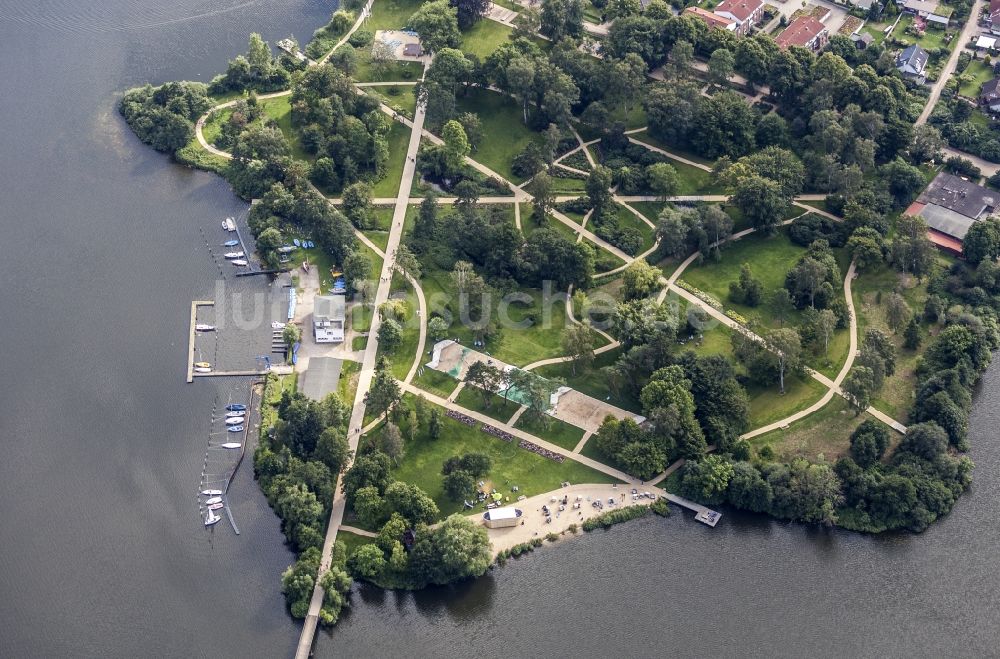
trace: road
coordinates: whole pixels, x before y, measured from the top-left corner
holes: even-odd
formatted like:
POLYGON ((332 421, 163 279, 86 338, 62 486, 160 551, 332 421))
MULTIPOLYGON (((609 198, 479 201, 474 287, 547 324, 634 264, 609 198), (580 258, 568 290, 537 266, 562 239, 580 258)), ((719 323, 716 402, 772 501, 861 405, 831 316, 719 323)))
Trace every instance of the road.
POLYGON ((947 62, 942 68, 941 74, 931 89, 928 101, 915 124, 918 125, 924 124, 932 113, 943 90, 951 75, 955 73, 958 59, 961 53, 974 35, 979 31, 978 18, 983 8, 984 0, 975 0, 970 11, 969 17, 960 35, 956 38, 958 42, 947 62))

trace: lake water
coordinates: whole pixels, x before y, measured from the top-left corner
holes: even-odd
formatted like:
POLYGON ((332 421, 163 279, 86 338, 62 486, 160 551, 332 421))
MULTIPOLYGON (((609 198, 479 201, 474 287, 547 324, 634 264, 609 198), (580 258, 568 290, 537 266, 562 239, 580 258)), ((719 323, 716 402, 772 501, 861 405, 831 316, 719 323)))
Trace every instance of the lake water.
MULTIPOLYGON (((213 382, 184 383, 189 301, 214 297, 219 269, 205 245, 219 241, 218 221, 246 209, 216 176, 184 170, 137 142, 114 111, 115 93, 137 84, 185 78, 206 80, 245 47, 247 33, 257 29, 270 41, 293 34, 304 42, 336 5, 322 0, 107 0, 95 2, 0 0, 0 29, 4 92, 0 97, 0 209, 4 379, 0 391, 0 656, 174 657, 290 656, 300 629, 284 612, 278 577, 291 560, 275 518, 244 467, 230 495, 242 535, 236 537, 224 521, 208 532, 198 516, 197 497, 213 405, 231 399, 230 385, 213 382)), ((728 512, 714 531, 679 513, 666 520, 653 517, 538 551, 459 588, 406 595, 359 587, 340 626, 319 636, 315 652, 319 657, 460 656, 617 656, 996 655, 1000 646, 999 555, 1000 367, 986 375, 971 421, 976 483, 950 516, 919 536, 872 537, 789 524, 728 512)), ((259 350, 259 336, 228 334, 206 359, 234 364, 259 350)), ((266 290, 262 282, 228 281, 226 286, 248 293, 266 290)))

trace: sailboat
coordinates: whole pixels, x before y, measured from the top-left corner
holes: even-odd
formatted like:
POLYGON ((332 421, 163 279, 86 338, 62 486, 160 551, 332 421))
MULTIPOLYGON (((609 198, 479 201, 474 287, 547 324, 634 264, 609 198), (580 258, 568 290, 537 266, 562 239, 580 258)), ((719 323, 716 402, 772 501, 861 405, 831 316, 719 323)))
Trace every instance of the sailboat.
POLYGON ((225 425, 239 425, 245 422, 245 417, 241 416, 231 417, 225 419, 225 425))
POLYGON ((239 240, 234 239, 232 240, 224 241, 223 246, 228 247, 234 247, 240 244, 239 240))
POLYGON ((236 251, 232 252, 227 252, 224 254, 224 258, 229 259, 242 259, 246 254, 242 251, 236 251))
POLYGON ((209 367, 201 367, 197 366, 192 369, 194 373, 211 373, 212 369, 209 367))
POLYGON ((225 406, 228 411, 238 412, 242 412, 247 409, 246 405, 242 404, 232 404, 225 406))
POLYGON ((210 332, 216 330, 216 326, 208 324, 195 324, 195 330, 199 332, 210 332))
POLYGON ((223 503, 218 503, 208 506, 208 508, 211 511, 222 509, 225 505, 223 503))
POLYGON ((245 416, 246 412, 245 410, 235 410, 233 411, 227 411, 225 415, 228 418, 237 417, 241 417, 245 416))
POLYGON ((231 264, 239 267, 248 266, 248 261, 244 259, 237 259, 229 261, 231 264))
POLYGON ((210 505, 218 503, 220 503, 222 500, 220 496, 216 496, 206 500, 206 505, 210 505))
POLYGON ((229 442, 221 444, 221 447, 227 449, 236 449, 241 448, 241 444, 237 442, 229 442))
POLYGON ((215 524, 222 519, 221 517, 215 514, 214 510, 209 510, 208 514, 204 519, 205 526, 210 526, 215 524))
POLYGON ((236 425, 234 426, 228 426, 227 429, 230 432, 243 432, 245 428, 243 425, 236 425))
POLYGON ((213 489, 206 489, 201 492, 202 495, 209 496, 217 496, 223 493, 221 490, 213 489))
POLYGON ((197 362, 194 362, 193 366, 197 367, 202 368, 211 368, 211 364, 208 362, 201 361, 197 362))
POLYGON ((227 217, 222 223, 222 228, 229 232, 236 232, 236 227, 235 222, 233 217, 227 217))

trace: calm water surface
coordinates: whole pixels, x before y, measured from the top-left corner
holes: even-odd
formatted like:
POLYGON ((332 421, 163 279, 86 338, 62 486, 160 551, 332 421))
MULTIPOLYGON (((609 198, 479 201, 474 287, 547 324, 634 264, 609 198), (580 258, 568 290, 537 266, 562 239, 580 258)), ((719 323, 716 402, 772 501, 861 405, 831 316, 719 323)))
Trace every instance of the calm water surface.
MULTIPOLYGON (((336 6, 328 0, 42 0, 34 2, 0 0, 0 51, 4 89, 0 97, 0 268, 4 377, 0 402, 0 656, 173 657, 289 657, 299 629, 284 613, 277 579, 292 557, 283 545, 278 523, 244 469, 231 494, 242 536, 236 537, 223 521, 210 533, 199 522, 196 498, 213 403, 231 396, 225 385, 183 382, 189 301, 214 295, 218 268, 206 249, 220 218, 246 210, 217 177, 177 167, 135 141, 114 111, 114 93, 134 85, 182 78, 206 80, 245 47, 247 32, 258 29, 270 41, 292 34, 304 41, 336 6)), ((381 657, 853 655, 997 655, 1000 644, 998 529, 1000 368, 987 374, 972 420, 976 483, 950 517, 920 536, 870 537, 813 529, 729 513, 714 531, 678 514, 668 520, 652 518, 548 548, 461 588, 410 595, 360 588, 343 623, 316 643, 319 657, 381 657)), ((259 351, 257 338, 229 337, 206 359, 233 360, 259 351)), ((245 292, 261 290, 262 283, 243 281, 232 285, 245 292)))

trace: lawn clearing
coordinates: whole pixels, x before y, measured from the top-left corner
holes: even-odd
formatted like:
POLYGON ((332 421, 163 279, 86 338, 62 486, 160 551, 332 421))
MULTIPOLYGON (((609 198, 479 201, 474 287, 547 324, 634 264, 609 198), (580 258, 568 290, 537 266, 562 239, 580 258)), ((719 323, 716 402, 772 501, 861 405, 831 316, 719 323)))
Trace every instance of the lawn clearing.
POLYGON ((529 412, 525 412, 516 422, 515 427, 525 431, 568 450, 573 450, 585 434, 583 430, 564 421, 547 416, 543 420, 531 415, 529 412))
MULTIPOLYGON (((439 408, 442 433, 437 439, 432 439, 424 432, 419 432, 414 440, 407 441, 404 456, 398 466, 393 469, 393 475, 396 479, 416 485, 432 497, 439 506, 442 518, 454 513, 463 511, 462 503, 451 501, 444 493, 441 472, 442 463, 450 457, 471 452, 484 452, 492 458, 493 467, 483 480, 513 501, 520 495, 532 496, 558 489, 562 482, 581 483, 609 483, 618 482, 614 478, 568 459, 559 463, 518 447, 517 441, 507 442, 481 431, 478 427, 467 426, 446 416, 443 409, 439 408), (511 485, 520 488, 517 493, 511 493, 511 485)), ((404 421, 402 430, 405 438, 409 436, 404 421)), ((412 404, 413 396, 407 395, 407 401, 412 404)))
POLYGON ((291 117, 291 94, 278 97, 265 99, 259 101, 265 116, 275 121, 289 144, 292 157, 296 159, 311 162, 315 161, 315 156, 309 154, 303 149, 297 132, 293 129, 291 117))
POLYGON ((756 451, 765 445, 771 446, 777 459, 784 461, 799 457, 814 461, 820 458, 832 462, 842 456, 847 455, 850 447, 849 437, 856 427, 868 417, 864 415, 855 416, 846 400, 836 395, 828 404, 818 411, 791 424, 787 430, 779 429, 749 440, 756 451))
POLYGON ((478 21, 470 28, 463 33, 460 48, 465 53, 475 55, 483 61, 500 46, 508 40, 514 30, 508 26, 486 18, 478 21))
POLYGON ((472 157, 512 182, 521 183, 526 179, 514 175, 511 168, 513 159, 533 140, 539 135, 524 125, 521 107, 517 102, 505 95, 485 89, 472 88, 457 99, 457 112, 472 112, 477 114, 481 122, 484 138, 472 157))
POLYGON ((806 375, 801 377, 794 376, 785 378, 786 393, 782 396, 777 383, 765 388, 751 383, 746 387, 750 399, 750 429, 761 427, 787 417, 808 407, 820 399, 827 390, 823 385, 806 375))
MULTIPOLYGON (((373 197, 395 197, 399 192, 407 149, 411 133, 410 127, 398 122, 393 121, 388 136, 388 146, 389 156, 386 165, 386 175, 372 186, 373 197)), ((388 229, 389 222, 383 228, 388 229)))

